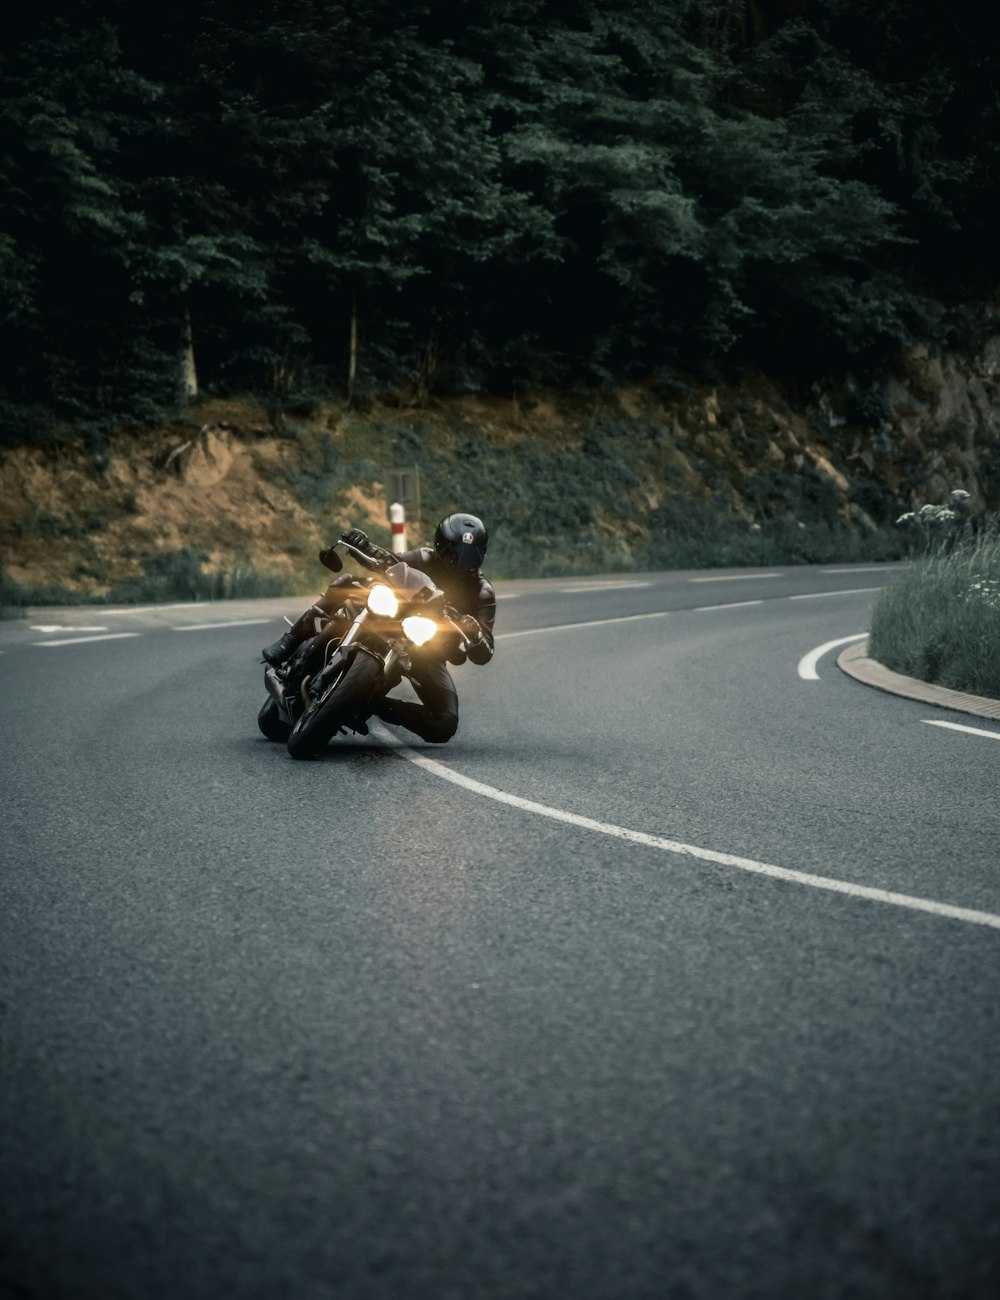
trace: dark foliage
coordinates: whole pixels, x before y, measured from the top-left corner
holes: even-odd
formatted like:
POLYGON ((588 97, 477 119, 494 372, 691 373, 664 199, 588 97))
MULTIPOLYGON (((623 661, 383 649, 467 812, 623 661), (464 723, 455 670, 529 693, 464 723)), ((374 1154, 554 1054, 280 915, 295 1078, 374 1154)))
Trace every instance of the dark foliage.
POLYGON ((873 362, 906 341, 967 341, 997 278, 998 59, 985 8, 937 6, 922 0, 770 0, 648 0, 637 10, 610 0, 305 0, 291 9, 272 0, 206 0, 197 17, 170 1, 138 10, 122 0, 77 0, 72 13, 41 0, 10 19, 0 60, 0 260, 3 436, 33 438, 64 423, 99 434, 117 420, 148 421, 183 397, 193 356, 203 390, 258 392, 279 410, 321 397, 507 390, 542 382, 603 381, 753 360, 786 373, 873 362))

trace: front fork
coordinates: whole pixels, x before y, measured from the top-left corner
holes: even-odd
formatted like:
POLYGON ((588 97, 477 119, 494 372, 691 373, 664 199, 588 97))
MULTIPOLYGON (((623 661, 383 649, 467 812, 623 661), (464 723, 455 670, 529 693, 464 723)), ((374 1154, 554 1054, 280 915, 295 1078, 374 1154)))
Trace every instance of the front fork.
POLYGON ((303 682, 301 691, 308 704, 307 692, 314 699, 321 695, 341 667, 345 653, 358 638, 369 615, 368 609, 364 608, 359 612, 346 632, 332 650, 324 666, 314 677, 303 682))
MULTIPOLYGON (((358 639, 371 612, 366 607, 355 618, 351 626, 333 649, 325 665, 309 684, 309 691, 314 697, 322 693, 339 668, 346 653, 358 639)), ((405 669, 409 668, 408 659, 397 646, 390 641, 383 652, 367 642, 358 646, 358 650, 369 654, 381 664, 385 678, 389 678, 398 664, 405 669)))

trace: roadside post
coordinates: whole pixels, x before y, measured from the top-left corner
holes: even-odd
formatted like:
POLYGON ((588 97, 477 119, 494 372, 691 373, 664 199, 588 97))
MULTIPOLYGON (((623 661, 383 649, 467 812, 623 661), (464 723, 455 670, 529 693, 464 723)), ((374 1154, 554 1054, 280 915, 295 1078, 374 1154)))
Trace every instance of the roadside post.
POLYGON ((395 502, 389 506, 389 512, 391 527, 391 545, 393 554, 403 554, 407 549, 405 533, 405 510, 403 504, 399 502, 395 502))
POLYGON ((406 540, 407 524, 411 533, 419 537, 421 528, 420 499, 420 475, 418 466, 388 467, 383 474, 383 482, 391 531, 393 553, 404 553, 407 548, 406 540))

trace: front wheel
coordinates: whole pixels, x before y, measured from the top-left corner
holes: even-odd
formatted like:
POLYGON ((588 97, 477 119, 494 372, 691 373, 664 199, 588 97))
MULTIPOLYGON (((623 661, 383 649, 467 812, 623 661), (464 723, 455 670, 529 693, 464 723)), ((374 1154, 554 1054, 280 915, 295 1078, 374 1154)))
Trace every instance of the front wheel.
POLYGON ((337 682, 317 705, 307 709, 291 731, 287 741, 289 754, 296 759, 310 758, 320 751, 343 724, 368 717, 370 699, 382 672, 382 665, 369 654, 359 650, 352 662, 337 682))

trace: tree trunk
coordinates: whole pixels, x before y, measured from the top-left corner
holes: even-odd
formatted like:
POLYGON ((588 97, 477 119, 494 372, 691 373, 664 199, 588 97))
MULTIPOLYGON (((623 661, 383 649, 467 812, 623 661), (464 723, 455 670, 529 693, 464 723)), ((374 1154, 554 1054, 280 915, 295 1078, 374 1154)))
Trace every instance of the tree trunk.
POLYGON ((189 312, 186 308, 181 319, 179 342, 179 370, 182 395, 187 400, 194 400, 198 395, 198 383, 193 342, 192 326, 189 312))
POLYGON ((348 384, 348 393, 349 399, 353 394, 357 370, 358 332, 357 301, 357 290, 352 290, 349 353, 348 384))

